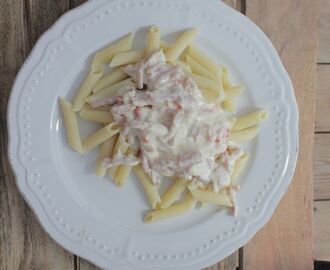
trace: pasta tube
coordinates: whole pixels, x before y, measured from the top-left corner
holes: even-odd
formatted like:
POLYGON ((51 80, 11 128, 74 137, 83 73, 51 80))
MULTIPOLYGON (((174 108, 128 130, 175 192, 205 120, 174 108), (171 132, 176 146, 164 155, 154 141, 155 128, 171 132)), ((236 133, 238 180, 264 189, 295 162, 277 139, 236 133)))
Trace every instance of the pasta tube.
POLYGON ((162 198, 161 204, 160 207, 162 209, 167 208, 180 198, 180 196, 187 186, 187 182, 182 179, 177 179, 172 185, 166 192, 162 198))
MULTIPOLYGON (((132 168, 132 166, 126 165, 122 165, 118 166, 115 177, 114 178, 115 182, 117 186, 123 186, 126 182, 131 172, 132 168)), ((137 153, 130 148, 129 148, 126 153, 126 155, 130 155, 135 154, 137 153)))
POLYGON ((156 186, 152 183, 150 178, 139 165, 133 168, 133 170, 140 182, 146 194, 152 209, 158 209, 161 202, 161 199, 156 186))
POLYGON ((110 62, 114 56, 115 55, 120 52, 126 51, 131 49, 134 36, 134 34, 130 33, 119 40, 110 46, 104 49, 97 52, 93 59, 92 64, 92 69, 99 67, 105 64, 110 62))
POLYGON ((199 49, 196 47, 192 45, 191 44, 188 48, 188 54, 195 60, 200 64, 210 71, 214 76, 218 76, 219 72, 219 66, 212 60, 207 56, 199 49))
POLYGON ((103 124, 108 124, 114 121, 111 114, 110 111, 105 111, 83 110, 79 112, 81 118, 87 121, 103 124))
POLYGON ((226 68, 222 68, 222 79, 223 87, 224 89, 228 89, 232 87, 232 86, 229 80, 229 72, 226 68))
POLYGON ((260 123, 260 122, 268 119, 268 112, 267 112, 263 110, 260 110, 255 112, 239 117, 236 122, 232 129, 233 133, 235 131, 237 131, 254 126, 260 123))
POLYGON ((196 203, 196 201, 190 193, 188 193, 183 201, 175 204, 167 208, 153 211, 150 212, 145 215, 144 220, 145 223, 151 223, 157 221, 184 214, 191 210, 195 207, 196 203))
POLYGON ((120 131, 119 127, 116 123, 112 123, 95 132, 91 135, 84 141, 82 145, 84 151, 87 151, 93 148, 102 143, 119 132, 120 131))
POLYGON ((194 80, 198 86, 200 88, 209 89, 215 92, 219 98, 220 94, 218 86, 216 81, 204 77, 198 76, 200 75, 193 74, 192 76, 194 80))
POLYGON ((111 107, 112 106, 108 105, 101 106, 94 108, 89 104, 85 104, 82 110, 87 111, 105 111, 109 112, 111 109, 111 107))
POLYGON ((66 131, 67 139, 69 146, 74 150, 80 153, 82 153, 82 147, 79 129, 75 113, 72 110, 72 105, 67 101, 63 98, 60 98, 60 103, 64 121, 66 131))
MULTIPOLYGON (((121 136, 118 136, 114 149, 112 155, 113 158, 118 152, 118 151, 122 151, 120 152, 124 154, 127 152, 128 148, 128 143, 125 141, 124 143, 121 136)), ((109 168, 108 169, 108 175, 115 181, 117 169, 118 169, 118 166, 114 166, 109 168)))
POLYGON ((192 72, 200 76, 210 79, 215 79, 215 75, 213 74, 207 69, 202 65, 200 64, 196 61, 189 55, 187 53, 186 57, 186 61, 187 63, 191 68, 192 72))
POLYGON ((253 126, 255 127, 252 127, 234 132, 231 133, 230 138, 232 140, 236 142, 243 142, 251 140, 258 135, 259 131, 259 127, 257 126, 253 126))
POLYGON ((225 98, 224 100, 229 100, 235 98, 239 96, 243 93, 245 89, 244 86, 239 85, 237 86, 232 87, 225 89, 224 88, 225 98))
POLYGON ((111 155, 117 139, 117 136, 112 136, 112 137, 103 142, 100 148, 99 153, 96 164, 96 175, 99 177, 103 177, 105 174, 107 169, 102 165, 102 160, 106 157, 111 156, 111 155))
POLYGON ((248 160, 249 160, 249 154, 246 152, 244 152, 244 153, 235 163, 234 169, 232 174, 231 177, 231 181, 235 181, 238 177, 246 165, 248 160))
POLYGON ((196 28, 191 28, 179 36, 172 46, 167 50, 165 55, 168 62, 174 62, 182 53, 189 45, 192 41, 199 33, 200 31, 196 28))
POLYGON ((112 72, 106 77, 99 80, 96 84, 93 89, 93 93, 95 93, 106 87, 112 86, 113 85, 123 80, 128 78, 128 75, 120 68, 118 68, 112 72))
POLYGON ((145 49, 141 49, 143 50, 134 50, 123 52, 121 52, 115 55, 110 64, 110 67, 116 67, 131 64, 135 63, 143 59, 145 55, 145 49))
POLYGON ((129 77, 129 79, 124 80, 117 83, 109 87, 105 88, 90 96, 85 99, 85 102, 90 103, 96 100, 110 96, 114 96, 119 89, 123 87, 127 86, 132 83, 132 81, 129 77))
POLYGON ((149 54, 160 48, 160 41, 161 35, 160 28, 156 26, 152 26, 149 31, 148 33, 147 44, 147 48, 146 53, 149 54))
POLYGON ((100 79, 103 74, 103 68, 99 67, 96 67, 90 71, 78 91, 77 95, 76 95, 73 103, 72 110, 76 112, 81 110, 85 104, 85 98, 89 96, 92 92, 92 90, 97 81, 100 79))
POLYGON ((200 90, 203 95, 205 99, 211 102, 213 102, 218 99, 219 96, 218 95, 216 92, 206 88, 200 88, 200 90))
POLYGON ((227 195, 223 193, 217 193, 213 191, 198 189, 190 188, 190 186, 188 186, 189 189, 192 195, 197 201, 215 204, 217 205, 224 206, 232 207, 233 205, 228 195, 227 195))
POLYGON ((227 111, 230 112, 234 113, 236 111, 236 107, 234 99, 229 99, 222 102, 222 108, 227 111))

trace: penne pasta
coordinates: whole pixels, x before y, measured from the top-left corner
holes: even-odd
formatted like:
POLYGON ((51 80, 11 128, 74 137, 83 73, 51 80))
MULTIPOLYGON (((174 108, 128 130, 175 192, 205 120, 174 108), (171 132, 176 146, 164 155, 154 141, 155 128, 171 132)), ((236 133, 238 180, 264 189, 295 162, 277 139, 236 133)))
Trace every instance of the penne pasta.
POLYGON ((236 111, 236 107, 234 99, 230 99, 226 100, 222 102, 222 106, 221 107, 226 111, 234 113, 236 111))
POLYGON ((93 93, 96 93, 105 88, 113 85, 119 82, 128 78, 128 75, 120 68, 118 68, 112 72, 106 77, 99 80, 96 84, 93 89, 93 93))
POLYGON ((190 186, 188 186, 189 190, 194 198, 198 201, 203 202, 210 203, 222 206, 232 207, 233 205, 228 195, 223 193, 217 193, 213 191, 207 190, 198 189, 190 188, 190 186))
POLYGON ((75 97, 72 108, 73 111, 77 112, 81 110, 85 104, 85 98, 89 96, 92 92, 92 90, 97 81, 102 77, 103 73, 103 68, 100 67, 96 67, 90 71, 82 84, 76 96, 75 97))
POLYGON ((259 131, 259 127, 257 126, 253 126, 255 127, 252 127, 234 132, 231 133, 230 138, 232 141, 239 142, 245 142, 251 140, 258 135, 259 131))
POLYGON ((74 150, 80 153, 82 153, 82 147, 79 129, 75 113, 72 110, 72 105, 67 101, 63 98, 60 98, 60 103, 64 121, 66 131, 67 139, 69 146, 74 150))
POLYGON ((196 204, 196 200, 194 199, 190 193, 188 193, 183 201, 175 204, 167 208, 153 211, 150 212, 145 215, 144 220, 145 223, 150 223, 161 220, 181 215, 188 212, 194 208, 196 204))
POLYGON ((223 85, 222 80, 222 68, 220 67, 218 67, 218 71, 216 77, 217 93, 219 93, 219 96, 222 100, 225 97, 223 85))
POLYGON ((249 159, 249 154, 246 152, 244 152, 244 153, 235 163, 234 169, 232 174, 231 176, 231 180, 232 182, 236 180, 238 180, 237 179, 247 163, 247 162, 249 159))
POLYGON ((232 86, 229 80, 229 73, 227 69, 226 68, 222 68, 222 79, 223 87, 224 89, 228 89, 232 87, 232 86))
POLYGON ((187 181, 185 181, 182 179, 177 179, 172 185, 166 192, 162 198, 160 208, 162 209, 167 208, 180 198, 180 196, 186 188, 187 186, 187 181))
POLYGON ((188 73, 191 73, 192 71, 190 67, 187 63, 181 61, 178 61, 174 62, 174 64, 179 66, 183 68, 182 69, 188 73))
POLYGON ((87 121, 92 122, 103 124, 108 124, 114 121, 110 112, 111 111, 105 111, 87 110, 83 110, 79 112, 81 118, 87 121))
POLYGON ((140 49, 142 50, 133 50, 119 53, 114 56, 110 64, 110 66, 111 68, 135 63, 142 60, 144 57, 146 53, 145 49, 140 49))
POLYGON ((105 174, 107 169, 102 165, 102 160, 106 157, 107 157, 111 156, 117 139, 117 136, 115 135, 103 142, 100 148, 99 153, 96 164, 96 175, 99 177, 103 177, 105 174))
POLYGON ((225 98, 224 100, 229 100, 235 98, 239 96, 243 93, 245 89, 244 86, 239 85, 237 86, 232 87, 225 89, 224 88, 225 98))
POLYGON ((201 93, 203 94, 204 98, 210 102, 213 102, 219 98, 217 97, 219 97, 215 91, 205 88, 200 88, 201 93))
POLYGON ((82 110, 89 111, 108 111, 108 113, 111 109, 111 107, 112 106, 108 105, 101 106, 94 108, 89 104, 85 104, 82 110))
MULTIPOLYGON (((128 144, 125 140, 124 142, 121 136, 118 136, 114 149, 112 155, 113 158, 118 152, 119 151, 124 154, 127 152, 128 148, 128 144)), ((116 173, 119 166, 114 166, 110 168, 108 168, 108 174, 115 182, 116 173)))
POLYGON ((168 62, 174 62, 190 44, 194 38, 198 35, 200 31, 196 28, 191 28, 179 36, 172 46, 167 50, 165 55, 168 62))
POLYGON ((125 80, 124 80, 117 83, 109 87, 105 88, 90 96, 85 99, 85 102, 90 103, 96 100, 104 98, 110 96, 114 96, 120 88, 127 86, 131 84, 132 84, 132 80, 130 78, 125 80))
POLYGON ((258 124, 262 121, 264 121, 268 119, 268 112, 263 110, 260 110, 255 112, 239 117, 236 122, 232 129, 233 133, 235 131, 237 131, 254 126, 258 124))
POLYGON ((186 62, 190 67, 192 72, 199 76, 204 77, 210 79, 214 79, 217 77, 202 65, 200 64, 196 61, 188 54, 186 56, 186 62))
POLYGON ((102 143, 111 137, 119 133, 119 126, 115 123, 111 123, 106 126, 95 132, 86 139, 85 140, 82 145, 84 151, 87 151, 93 148, 102 143))
POLYGON ((146 194, 152 209, 158 209, 161 202, 161 200, 160 196, 156 187, 151 181, 150 177, 146 174, 140 165, 133 167, 133 170, 140 182, 146 194))
POLYGON ((192 74, 192 76, 194 80, 198 86, 199 88, 208 89, 214 91, 218 98, 220 96, 219 87, 218 89, 217 83, 216 81, 203 77, 200 76, 195 74, 192 74))
MULTIPOLYGON (((115 177, 114 178, 115 182, 117 186, 123 186, 126 182, 132 170, 132 166, 126 165, 121 165, 119 166, 118 166, 115 177)), ((135 156, 136 152, 137 151, 134 151, 130 148, 129 148, 126 153, 126 155, 130 155, 134 154, 135 156)))
POLYGON ((126 51, 131 49, 134 36, 134 34, 130 33, 119 40, 113 44, 106 48, 97 52, 94 57, 92 63, 92 69, 99 67, 105 64, 110 62, 115 55, 120 52, 126 51))
POLYGON ((210 71, 214 76, 218 76, 219 72, 219 67, 214 61, 204 54, 201 50, 196 47, 192 45, 191 44, 188 48, 188 55, 189 55, 196 61, 210 71))
POLYGON ((146 54, 149 54, 159 49, 160 47, 160 41, 161 35, 160 28, 156 26, 152 26, 149 31, 148 34, 147 43, 147 47, 146 54))

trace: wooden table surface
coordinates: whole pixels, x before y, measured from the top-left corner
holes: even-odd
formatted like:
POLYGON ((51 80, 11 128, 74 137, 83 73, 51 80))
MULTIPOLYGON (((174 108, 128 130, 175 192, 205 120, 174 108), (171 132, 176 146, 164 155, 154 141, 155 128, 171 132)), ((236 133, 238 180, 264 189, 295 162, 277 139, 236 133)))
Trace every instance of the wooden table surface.
MULTIPOLYGON (((293 82, 300 111, 300 149, 297 167, 291 186, 271 220, 249 243, 223 261, 208 269, 233 269, 256 270, 260 269, 289 270, 313 270, 313 259, 330 261, 330 105, 330 15, 330 0, 313 1, 309 0, 225 0, 225 2, 250 18, 267 34, 274 44, 293 82), (315 122, 315 150, 313 155, 314 133, 315 122), (317 35, 319 31, 319 46, 317 46, 317 35), (314 217, 313 219, 313 192, 314 194, 314 217), (316 100, 316 119, 314 112, 316 100), (313 252, 313 234, 315 247, 313 252), (314 176, 313 173, 313 158, 314 156, 314 176), (312 224, 314 219, 314 234, 312 224)), ((48 28, 65 12, 85 2, 85 0, 0 0, 0 87, 2 96, 0 102, 1 116, 0 127, 1 171, 0 186, 0 269, 12 270, 21 269, 76 269, 85 270, 98 268, 64 250, 51 239, 43 230, 17 190, 13 173, 8 162, 7 155, 6 110, 12 84, 18 70, 28 55, 39 36, 48 28)))

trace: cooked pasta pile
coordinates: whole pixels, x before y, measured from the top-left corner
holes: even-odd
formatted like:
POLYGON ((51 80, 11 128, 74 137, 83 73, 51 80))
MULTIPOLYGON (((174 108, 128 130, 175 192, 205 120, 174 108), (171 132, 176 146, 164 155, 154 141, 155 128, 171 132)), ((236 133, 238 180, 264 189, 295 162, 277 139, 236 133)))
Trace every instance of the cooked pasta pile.
POLYGON ((133 50, 132 46, 134 35, 130 33, 108 47, 96 53, 89 72, 77 93, 72 104, 62 98, 60 100, 69 146, 80 154, 99 146, 99 152, 96 162, 96 174, 100 177, 107 175, 119 186, 123 186, 133 171, 139 180, 149 201, 152 210, 145 215, 144 221, 148 223, 180 215, 194 208, 197 202, 205 202, 218 205, 232 210, 233 214, 237 214, 235 195, 239 188, 235 181, 249 159, 249 154, 241 148, 241 143, 251 140, 259 133, 259 123, 268 118, 268 113, 262 109, 243 116, 235 117, 235 99, 243 93, 244 87, 240 85, 231 86, 228 70, 216 63, 191 43, 199 32, 196 28, 189 29, 181 34, 172 45, 162 41, 160 29, 154 26, 149 29, 146 48, 133 50), (85 120, 103 125, 100 129, 82 141, 77 122, 77 113, 85 120), (162 181, 173 181, 171 187, 161 196, 158 190, 162 181), (105 72, 107 63, 110 69, 110 73, 105 72))

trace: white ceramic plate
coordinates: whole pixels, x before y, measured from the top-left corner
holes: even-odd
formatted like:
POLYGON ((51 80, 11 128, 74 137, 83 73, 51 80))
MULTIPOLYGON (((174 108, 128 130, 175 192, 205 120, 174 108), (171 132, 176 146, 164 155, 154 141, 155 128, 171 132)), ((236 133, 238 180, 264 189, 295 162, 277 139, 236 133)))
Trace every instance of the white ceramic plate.
MULTIPOLYGON (((268 221, 288 186, 295 167, 298 143, 298 113, 291 82, 273 46, 263 33, 248 19, 217 0, 94 0, 66 14, 40 39, 17 77, 10 100, 8 119, 10 138, 9 156, 16 176, 19 189, 49 235, 68 250, 106 269, 198 269, 215 263, 229 255, 243 245, 268 221), (152 224, 144 224, 142 219, 148 205, 134 176, 124 188, 120 189, 107 179, 98 180, 94 173, 95 151, 82 156, 75 153, 67 147, 62 120, 57 100, 60 95, 71 99, 88 70, 93 53, 127 33, 138 31, 136 46, 143 45, 147 27, 154 24, 160 26, 166 39, 170 41, 174 33, 193 26, 199 27, 202 32, 196 43, 218 62, 229 68, 235 82, 245 84, 248 89, 238 104, 240 114, 259 107, 269 111, 270 119, 261 125, 261 135, 245 148, 251 152, 251 161, 240 179, 241 189, 238 195, 239 212, 237 218, 210 207, 206 207, 181 217, 152 224)), ((96 127, 83 123, 83 136, 96 127)))

